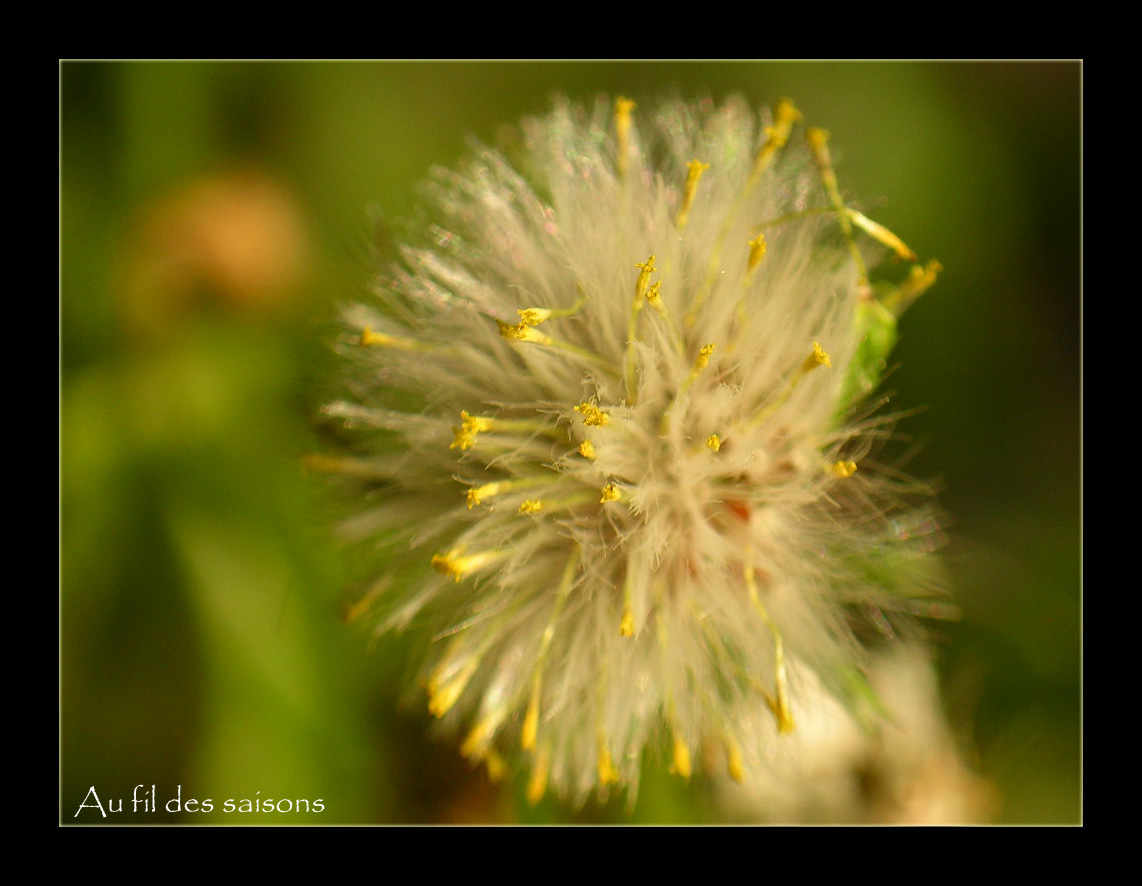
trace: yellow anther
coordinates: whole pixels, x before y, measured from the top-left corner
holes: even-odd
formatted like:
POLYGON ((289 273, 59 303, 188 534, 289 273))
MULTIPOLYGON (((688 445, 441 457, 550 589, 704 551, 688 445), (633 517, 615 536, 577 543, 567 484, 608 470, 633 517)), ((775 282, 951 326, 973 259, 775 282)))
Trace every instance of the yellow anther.
POLYGON ((789 99, 782 99, 775 108, 773 125, 765 128, 766 141, 757 154, 751 176, 750 185, 752 187, 772 162, 774 156, 787 142, 793 126, 801 118, 801 114, 789 99))
POLYGON ((842 479, 853 476, 857 470, 857 463, 853 461, 846 461, 843 460, 832 463, 829 467, 829 471, 832 475, 842 479))
POLYGON ((660 294, 661 284, 659 280, 650 285, 645 293, 645 298, 653 307, 661 312, 664 308, 660 294))
POLYGON ((634 617, 629 607, 624 607, 619 628, 620 636, 627 637, 633 636, 634 632, 634 617))
POLYGON ((455 674, 442 682, 435 678, 430 679, 428 686, 429 698, 429 712, 436 717, 442 717, 453 707, 477 669, 478 663, 476 659, 471 659, 455 674))
POLYGON ((551 317, 553 313, 550 309, 545 309, 529 308, 517 310, 517 314, 521 319, 522 323, 531 326, 535 326, 540 324, 551 317))
POLYGON ((770 628, 774 643, 775 696, 763 691, 767 703, 776 717, 779 733, 785 734, 793 731, 795 726, 789 703, 783 640, 780 632, 761 600, 757 584, 755 570, 752 564, 747 563, 744 572, 744 577, 752 604, 765 624, 770 628))
POLYGON ((759 232, 758 236, 749 242, 749 254, 747 270, 747 275, 751 275, 761 263, 767 250, 767 242, 763 234, 759 232))
POLYGON ((493 784, 498 784, 503 778, 506 772, 507 767, 503 758, 493 749, 489 748, 486 753, 484 761, 486 766, 489 781, 493 784))
POLYGON ((498 559, 500 555, 495 551, 486 551, 464 556, 461 551, 454 550, 444 554, 437 554, 432 557, 432 564, 435 569, 442 574, 452 576, 457 583, 468 574, 484 567, 498 559))
POLYGON ((596 459, 597 455, 595 448, 590 440, 586 440, 581 443, 578 448, 578 451, 581 456, 587 459, 592 460, 596 459))
POLYGON ((806 132, 806 138, 811 148, 815 151, 820 151, 826 148, 830 133, 826 130, 816 127, 811 127, 806 132))
POLYGON ((735 739, 727 735, 724 739, 727 762, 727 774, 736 782, 741 783, 743 780, 744 772, 741 748, 735 739))
POLYGON ((539 717, 540 686, 538 678, 533 685, 532 691, 521 732, 520 747, 524 750, 532 750, 535 746, 539 717))
POLYGON ((802 366, 802 372, 807 373, 812 370, 821 365, 831 368, 832 364, 828 355, 820 346, 817 342, 814 342, 812 353, 807 357, 802 366))
POLYGON ((470 415, 465 411, 461 411, 462 426, 453 428, 454 440, 449 448, 453 449, 469 450, 474 446, 478 433, 491 430, 493 420, 483 417, 470 415))
POLYGON ((611 482, 601 489, 601 494, 600 503, 605 503, 620 500, 622 496, 621 490, 617 487, 615 483, 611 482))
POLYGON ((676 221, 676 226, 680 231, 685 225, 697 191, 698 185, 704 171, 710 166, 695 159, 687 164, 687 176, 684 188, 683 200, 679 209, 676 221))
POLYGON ((689 748, 685 742, 679 737, 675 735, 673 745, 673 759, 671 770, 673 773, 685 779, 689 778, 692 772, 690 752, 689 748))
POLYGON ((574 411, 578 412, 583 416, 585 424, 596 427, 604 427, 609 421, 609 414, 588 402, 584 402, 574 407, 574 411))
POLYGON ((537 513, 543 509, 545 503, 541 500, 535 499, 528 499, 521 503, 519 507, 518 513, 522 515, 537 513))
POLYGON ((885 297, 882 301, 885 307, 892 311, 898 316, 921 295, 936 282, 938 276, 944 269, 938 261, 932 259, 925 266, 913 265, 907 277, 894 292, 885 297))
POLYGON ((532 769, 526 792, 526 797, 529 804, 534 806, 541 800, 546 791, 550 760, 550 752, 546 745, 538 750, 532 769))
POLYGON ((711 356, 715 349, 715 345, 711 343, 706 345, 701 348, 698 356, 695 362, 693 371, 696 373, 704 369, 708 364, 711 356))
POLYGON ((712 434, 706 440, 706 446, 713 452, 718 452, 721 447, 721 438, 716 434, 712 434))
POLYGON ((778 686, 778 692, 776 698, 766 695, 766 701, 777 720, 779 734, 787 734, 793 732, 796 728, 789 705, 787 692, 784 685, 783 673, 778 686))
POLYGON ((534 329, 525 322, 513 325, 496 320, 499 330, 502 337, 508 340, 528 342, 540 344, 550 344, 552 340, 549 336, 534 329))
POLYGON ((628 168, 629 136, 631 124, 631 112, 636 106, 634 101, 619 96, 615 102, 615 108, 614 115, 616 131, 617 149, 617 166, 620 177, 624 177, 628 168))
POLYGON ((894 251, 898 258, 910 261, 916 261, 917 257, 914 251, 909 248, 898 236, 888 229, 853 209, 848 209, 847 213, 854 224, 876 240, 894 251))
POLYGON ((476 725, 468 734, 460 748, 461 755, 466 758, 474 757, 481 758, 487 753, 488 746, 498 724, 498 720, 489 717, 479 721, 476 725))
POLYGON ((359 340, 359 345, 365 347, 382 347, 397 350, 411 351, 416 350, 422 350, 426 347, 421 343, 410 339, 392 336, 384 333, 378 333, 366 325, 359 340))
POLYGON ((597 767, 599 784, 604 787, 609 785, 618 783, 619 777, 614 765, 608 749, 607 749, 604 737, 600 735, 598 742, 598 752, 597 767))
POLYGON ((640 271, 636 283, 636 303, 641 301, 641 298, 646 295, 649 285, 649 278, 656 270, 654 265, 655 261, 655 255, 651 254, 646 261, 635 265, 640 271))
POLYGON ((477 487, 473 487, 466 490, 465 495, 467 500, 468 508, 471 509, 475 506, 481 504, 486 499, 498 495, 511 489, 512 485, 511 481, 496 481, 477 487))

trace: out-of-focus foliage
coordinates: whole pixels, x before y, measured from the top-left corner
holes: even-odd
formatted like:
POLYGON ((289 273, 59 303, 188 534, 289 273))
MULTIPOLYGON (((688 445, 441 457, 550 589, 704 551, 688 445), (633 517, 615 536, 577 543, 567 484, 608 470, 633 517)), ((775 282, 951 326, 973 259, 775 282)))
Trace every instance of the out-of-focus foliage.
MULTIPOLYGON (((366 552, 338 552, 331 536, 337 508, 301 469, 301 456, 317 447, 310 418, 325 395, 334 304, 361 295, 370 271, 368 241, 415 207, 415 186, 434 163, 454 164, 470 135, 494 144, 520 116, 544 111, 553 92, 589 101, 595 94, 744 96, 759 105, 790 95, 813 124, 829 127, 844 187, 921 254, 937 256, 946 269, 937 286, 906 314, 889 387, 895 409, 927 408, 900 426, 919 438, 909 472, 939 479, 951 521, 948 552, 961 618, 937 626, 940 676, 948 717, 966 759, 990 787, 981 814, 1012 823, 1081 820, 1080 593, 1080 65, 1056 64, 436 64, 65 63, 61 65, 61 822, 251 822, 629 820, 622 804, 573 812, 546 801, 533 811, 518 799, 519 785, 491 787, 447 746, 430 742, 421 698, 403 709, 394 694, 405 651, 342 619, 342 590, 370 578, 366 552), (225 812, 224 802, 323 799, 323 812, 225 812), (212 813, 162 811, 182 786, 182 799, 213 800, 212 813), (155 786, 160 811, 131 811, 135 785, 155 786), (91 788, 123 813, 76 812, 91 788)), ((651 778, 631 817, 637 821, 712 821, 751 817, 704 785, 651 778)))

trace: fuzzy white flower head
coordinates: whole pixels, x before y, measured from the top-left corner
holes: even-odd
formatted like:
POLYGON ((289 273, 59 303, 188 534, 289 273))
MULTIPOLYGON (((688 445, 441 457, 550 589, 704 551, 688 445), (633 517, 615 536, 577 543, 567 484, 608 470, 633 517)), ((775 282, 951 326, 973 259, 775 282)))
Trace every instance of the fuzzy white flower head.
POLYGON ((567 104, 525 125, 518 163, 481 146, 461 172, 437 172, 430 194, 438 214, 423 245, 405 247, 398 267, 377 288, 377 303, 348 308, 349 398, 326 408, 355 434, 356 456, 314 461, 363 485, 365 506, 346 529, 382 543, 394 581, 377 594, 382 629, 428 624, 433 636, 425 676, 431 712, 464 734, 462 752, 496 770, 516 759, 527 769, 532 800, 551 787, 576 801, 614 784, 636 789, 645 750, 660 750, 680 777, 715 756, 735 779, 760 771, 773 744, 795 728, 798 681, 807 675, 850 701, 863 696, 861 623, 885 624, 921 591, 904 565, 903 536, 923 524, 907 503, 915 489, 868 457, 885 424, 857 406, 874 386, 895 338, 895 315, 935 278, 934 262, 878 298, 868 281, 864 250, 915 258, 891 233, 843 204, 821 130, 795 139, 800 114, 786 101, 761 119, 743 105, 668 103, 644 117, 622 99, 589 112, 567 104))

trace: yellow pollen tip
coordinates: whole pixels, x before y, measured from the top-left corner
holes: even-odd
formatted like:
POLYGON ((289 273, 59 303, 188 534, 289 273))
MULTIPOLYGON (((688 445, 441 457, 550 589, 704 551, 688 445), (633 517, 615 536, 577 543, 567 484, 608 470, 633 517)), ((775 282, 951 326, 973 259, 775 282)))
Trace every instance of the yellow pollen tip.
POLYGON ((453 707, 477 668, 476 660, 471 660, 456 674, 443 682, 433 679, 429 681, 428 689, 429 695, 429 712, 436 717, 442 717, 453 707))
POLYGON ((739 783, 743 782, 744 772, 742 754, 740 747, 734 739, 727 736, 725 740, 727 761, 727 773, 734 781, 739 783))
POLYGON ((598 772, 599 784, 604 787, 610 785, 618 783, 619 778, 611 757, 609 752, 605 745, 605 741, 600 737, 599 744, 597 768, 598 772))
POLYGON ((833 476, 844 479, 853 476, 857 470, 857 463, 852 461, 842 461, 833 462, 829 467, 829 471, 833 476))
POLYGON ((635 267, 641 270, 636 282, 636 300, 640 299, 645 296, 649 287, 649 278, 656 271, 655 264, 655 255, 651 254, 645 262, 636 264, 635 267))
POLYGON ((545 309, 541 309, 529 308, 525 309, 517 310, 517 314, 521 319, 522 323, 531 326, 538 325, 550 318, 552 311, 545 309))
POLYGON ((451 576, 457 583, 468 574, 480 569, 497 559, 498 554, 494 551, 486 551, 464 556, 457 549, 444 554, 435 554, 432 558, 432 566, 441 574, 451 576))
POLYGON ((503 778, 506 773, 507 766, 502 757, 493 749, 489 749, 486 753, 484 761, 487 769, 488 780, 493 784, 498 784, 503 778))
POLYGON ((694 372, 698 372, 704 369, 708 364, 711 356, 715 349, 715 345, 711 343, 702 347, 696 360, 694 366, 694 372))
POLYGON ((832 364, 828 355, 817 342, 814 342, 812 353, 806 359, 802 367, 803 372, 808 372, 821 365, 831 368, 832 364))
POLYGON ((692 773, 691 759, 689 749, 685 742, 680 738, 675 735, 673 746, 673 760, 671 771, 675 774, 685 779, 689 779, 692 773))
POLYGON ((699 182, 704 171, 710 166, 696 159, 687 164, 687 173, 682 202, 679 209, 675 225, 680 229, 684 227, 695 198, 699 182))
POLYGON ((574 407, 574 411, 578 412, 583 416, 585 424, 596 427, 604 427, 609 421, 609 414, 590 403, 584 402, 574 407))
POLYGON ((592 460, 596 459, 597 455, 595 448, 590 440, 582 442, 578 447, 578 451, 581 456, 587 459, 592 460))
POLYGON ((648 302, 657 309, 661 310, 663 306, 660 293, 661 285, 661 281, 657 281, 649 286, 645 293, 645 297, 648 302))
POLYGON ((539 699, 538 692, 533 692, 527 709, 521 732, 520 746, 522 750, 534 750, 537 735, 539 715, 539 699))
POLYGON ((826 146, 830 135, 829 131, 816 127, 812 127, 806 131, 806 138, 810 146, 815 150, 821 150, 826 146))
POLYGON ((621 499, 622 495, 621 490, 612 482, 602 488, 600 502, 601 504, 621 499))
POLYGON ((384 347, 399 350, 417 350, 420 346, 416 341, 376 332, 366 325, 359 340, 359 345, 363 347, 384 347))
POLYGON ((721 447, 721 438, 716 434, 712 434, 706 440, 706 446, 713 452, 718 452, 721 447))
POLYGON ((549 750, 545 747, 539 750, 535 759, 526 792, 526 798, 529 804, 534 806, 541 800, 546 791, 549 766, 549 750))
POLYGON ((478 433, 490 430, 492 426, 492 420, 482 417, 469 415, 466 411, 461 411, 462 426, 453 428, 454 440, 449 449, 456 449, 467 450, 472 448, 475 444, 478 433))
POLYGON ((509 324, 496 320, 500 335, 510 341, 520 341, 541 344, 548 344, 552 341, 549 336, 532 328, 526 321, 518 324, 509 324))
POLYGON ((619 632, 621 637, 631 637, 634 633, 634 621, 633 614, 629 608, 625 608, 623 612, 620 624, 619 632))
POLYGON ((540 500, 536 499, 528 499, 521 503, 519 507, 518 513, 522 515, 538 513, 544 507, 544 503, 540 500))
POLYGON ((468 734, 460 748, 461 755, 466 758, 474 757, 481 758, 486 754, 488 744, 493 732, 494 726, 492 721, 486 719, 479 722, 468 734))
POLYGON ((761 263, 765 255, 767 248, 767 243, 763 234, 759 233, 758 236, 749 242, 749 255, 747 273, 752 273, 761 263))

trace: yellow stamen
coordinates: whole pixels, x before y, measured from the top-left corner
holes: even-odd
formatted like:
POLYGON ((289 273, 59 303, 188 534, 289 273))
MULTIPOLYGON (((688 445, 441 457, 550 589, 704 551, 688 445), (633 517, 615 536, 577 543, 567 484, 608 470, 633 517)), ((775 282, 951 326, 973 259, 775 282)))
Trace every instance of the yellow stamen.
POLYGON ((692 772, 690 752, 689 748, 686 744, 680 737, 676 735, 673 742, 673 762, 671 768, 671 772, 685 779, 689 778, 692 772))
POLYGON ((597 767, 599 784, 604 787, 609 785, 618 783, 619 777, 606 744, 605 737, 601 734, 598 739, 598 752, 597 767))
POLYGON ((732 737, 728 735, 724 737, 727 760, 727 773, 735 782, 742 783, 744 774, 742 754, 740 746, 732 737))
POLYGON ((521 732, 520 746, 524 750, 532 750, 535 746, 538 726, 541 683, 540 675, 537 673, 533 683, 529 702, 521 732))
POLYGON ((497 718, 487 717, 478 722, 468 734, 460 748, 461 755, 466 758, 474 757, 481 758, 486 755, 489 743, 499 722, 497 718))
POLYGON ((772 620, 760 598, 753 565, 746 564, 744 575, 752 604, 770 630, 774 640, 775 654, 775 697, 765 693, 766 700, 777 720, 779 733, 785 734, 793 731, 795 726, 789 703, 783 643, 782 637, 776 625, 772 620))
POLYGON ((909 248, 900 238, 888 229, 853 209, 848 209, 847 213, 852 222, 876 240, 894 251, 899 258, 909 261, 916 261, 917 257, 914 251, 909 248))
POLYGON ((833 208, 836 212, 841 227, 858 272, 858 284, 863 287, 868 283, 867 272, 863 258, 852 236, 852 213, 844 205, 828 147, 829 132, 819 128, 810 128, 806 133, 806 138, 818 165, 824 187, 833 208))
POLYGON ((763 233, 759 233, 753 240, 749 241, 749 255, 747 269, 747 280, 751 277, 753 273, 760 265, 764 257, 767 250, 767 242, 763 233))
POLYGON ((614 115, 616 131, 617 151, 616 163, 619 176, 624 179, 628 168, 629 160, 629 135, 631 124, 631 112, 636 106, 634 101, 619 96, 615 102, 615 108, 614 115))
POLYGON ((546 791, 550 760, 550 752, 548 747, 545 745, 539 749, 536 755, 526 792, 526 797, 529 804, 534 806, 541 800, 546 791))
POLYGON ((526 321, 513 325, 496 320, 502 338, 512 341, 520 341, 541 344, 551 344, 553 340, 546 334, 533 329, 526 321))
POLYGON ((442 717, 453 707, 478 667, 478 660, 472 659, 465 664, 457 673, 441 683, 435 676, 428 683, 429 700, 429 711, 433 716, 442 717))
POLYGON ((488 779, 493 784, 498 784, 503 778, 506 772, 507 767, 505 762, 501 756, 493 749, 489 748, 486 752, 484 761, 487 769, 488 779))
POLYGON ((390 335, 373 331, 370 327, 366 325, 359 340, 359 345, 363 347, 381 347, 396 350, 412 351, 429 349, 427 345, 414 340, 390 335))
POLYGON ((634 617, 629 607, 624 607, 621 619, 619 632, 621 637, 632 637, 634 633, 634 617))
POLYGON ((454 440, 449 449, 456 449, 467 450, 472 448, 475 444, 478 433, 491 430, 493 420, 483 417, 470 415, 465 411, 461 412, 462 423, 460 427, 453 427, 454 440))
POLYGON ((645 295, 649 287, 649 277, 656 271, 655 264, 655 255, 651 254, 645 262, 641 263, 636 263, 635 267, 641 270, 636 281, 636 306, 645 295))
POLYGON ((595 405, 588 402, 584 402, 574 407, 574 411, 578 412, 583 416, 585 424, 596 427, 604 427, 609 421, 609 414, 599 408, 595 405))
POLYGON ((601 491, 600 503, 604 504, 608 502, 620 500, 622 497, 622 491, 612 482, 606 485, 601 491))
POLYGON ((777 105, 774 111, 774 124, 766 129, 767 140, 757 154, 749 185, 750 189, 770 165, 775 155, 787 142, 793 126, 802 116, 789 99, 782 99, 777 105))
POLYGON ((544 501, 536 499, 528 499, 521 503, 519 507, 518 513, 522 515, 529 514, 534 514, 540 512, 544 506, 544 501))
POLYGON ((899 316, 921 295, 936 282, 938 275, 943 269, 942 265, 934 259, 928 262, 926 266, 914 265, 910 270, 908 276, 895 291, 883 299, 884 306, 899 316))
POLYGON ((595 448, 590 440, 586 440, 581 443, 578 448, 578 451, 581 456, 587 459, 592 460, 596 459, 597 455, 595 448))
POLYGON ((713 452, 718 452, 721 447, 721 442, 720 437, 716 434, 712 434, 706 440, 706 446, 713 452))
POLYGON ((645 296, 647 302, 660 312, 664 311, 664 306, 660 295, 661 281, 656 281, 648 287, 645 296))
POLYGON ((802 366, 802 373, 808 373, 818 366, 823 365, 830 368, 832 367, 831 361, 828 355, 817 342, 814 342, 812 353, 807 357, 802 366))
POLYGON ((851 477, 857 470, 857 463, 852 461, 842 461, 833 462, 829 467, 829 472, 834 476, 842 479, 851 477))
POLYGON ((711 343, 706 345, 701 348, 698 356, 695 361, 693 371, 695 374, 707 367, 711 356, 715 349, 715 345, 711 343))
POLYGON ((470 573, 481 569, 500 558, 501 554, 497 551, 485 551, 463 556, 461 550, 454 550, 444 554, 437 554, 432 557, 432 564, 435 569, 442 574, 452 576, 457 583, 470 573))
POLYGON ((684 193, 682 203, 679 209, 676 221, 676 227, 680 230, 684 228, 694 201, 699 182, 704 171, 710 166, 695 159, 686 164, 688 171, 684 189, 684 193))
POLYGON ((530 326, 535 326, 540 324, 552 316, 552 311, 548 309, 543 309, 529 308, 517 310, 517 313, 520 318, 522 323, 530 326))

